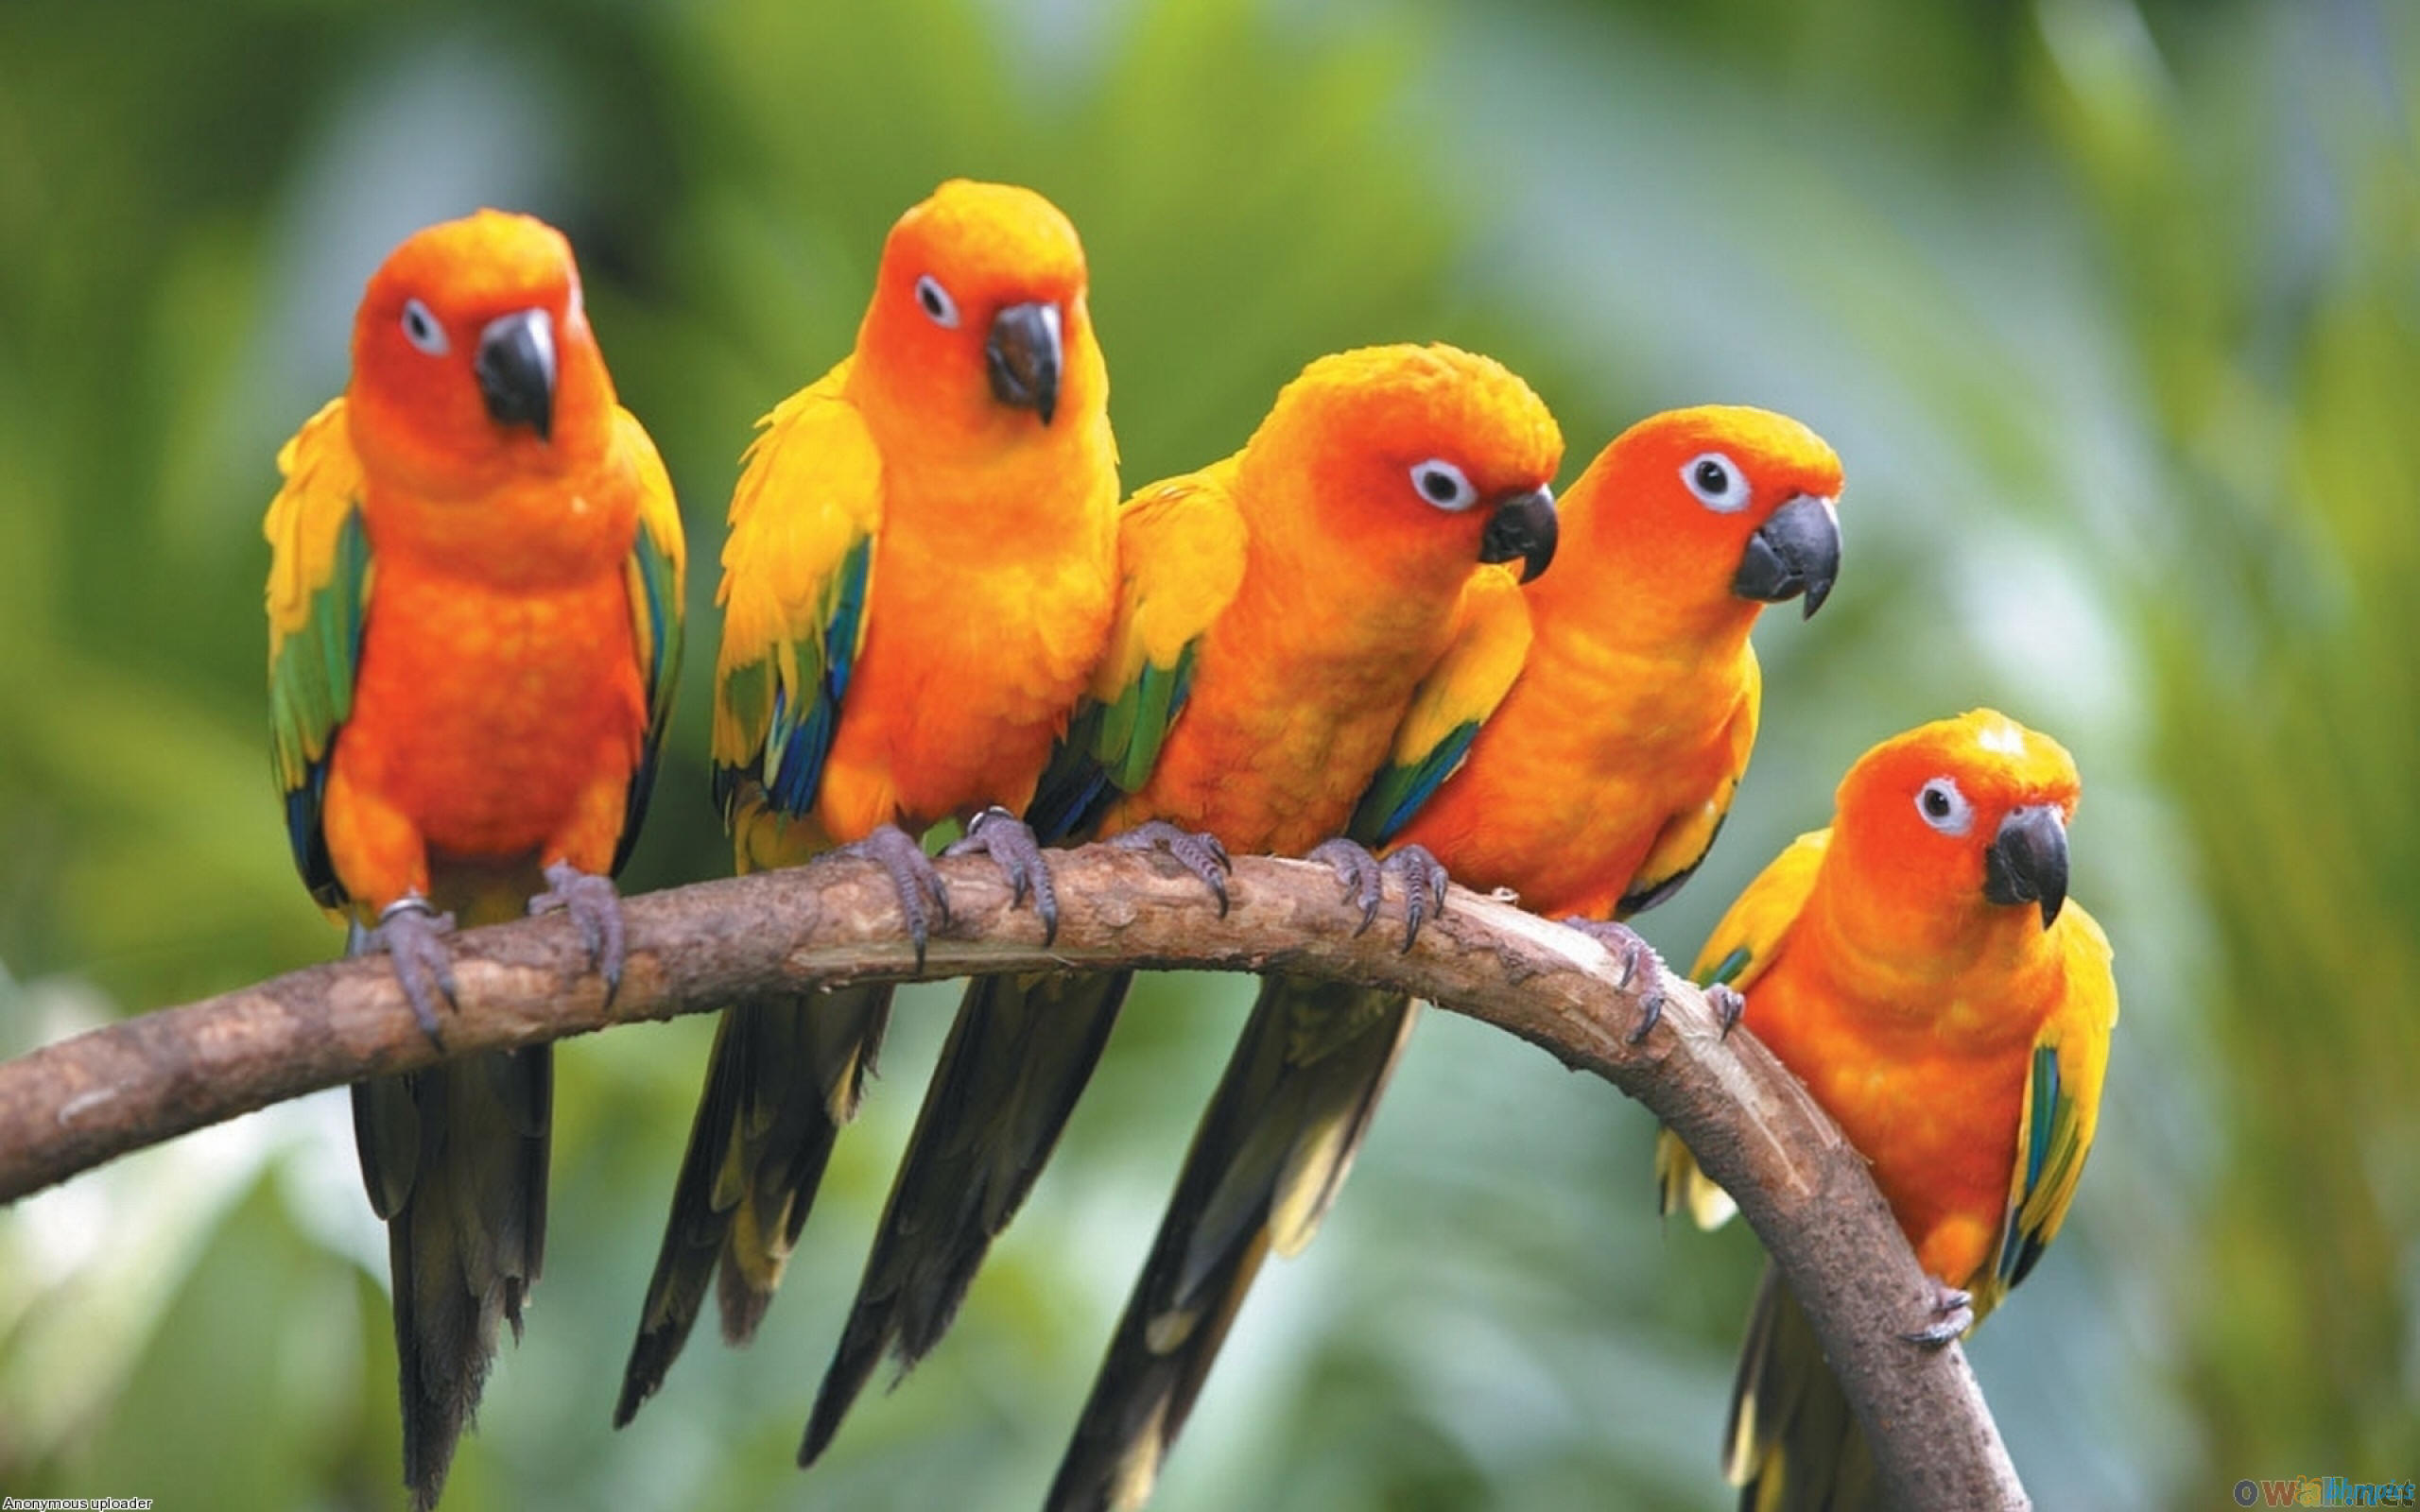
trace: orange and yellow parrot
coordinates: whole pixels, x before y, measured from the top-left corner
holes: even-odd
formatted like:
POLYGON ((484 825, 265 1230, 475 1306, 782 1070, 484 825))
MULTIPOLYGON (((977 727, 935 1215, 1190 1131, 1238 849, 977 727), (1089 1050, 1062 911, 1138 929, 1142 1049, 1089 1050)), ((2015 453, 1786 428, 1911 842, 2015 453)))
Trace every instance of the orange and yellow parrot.
MULTIPOLYGON (((2059 744, 1987 709, 1895 735, 1860 757, 1839 786, 1833 826, 1801 836, 1754 880, 1713 931, 1695 969, 1712 993, 1745 1000, 1742 1020, 1805 1084, 1863 1156, 1925 1269, 1940 1288, 1934 1320, 1910 1339, 1937 1348, 1969 1330, 2027 1276, 2064 1222, 2092 1143, 2118 1002, 2107 938, 2081 906, 2067 902, 2069 823, 2081 791, 2075 764, 2059 744)), ((1879 1506, 1872 1457, 1805 1315, 1769 1266, 1751 1318, 1726 1439, 1724 1470, 1754 1510, 1879 1506)), ((1666 1211, 1685 1204, 1707 1228, 1727 1217, 1731 1206, 1668 1131, 1657 1150, 1666 1211)))
MULTIPOLYGON (((1553 477, 1563 446, 1553 419, 1529 387, 1495 362, 1447 347, 1385 346, 1322 357, 1288 386, 1245 448, 1221 463, 1141 490, 1120 516, 1122 593, 1109 652, 1033 810, 1037 828, 1051 837, 1107 835, 1138 848, 1164 847, 1223 896, 1226 850, 1298 852, 1340 832, 1382 760, 1417 684, 1503 576, 1480 563, 1520 560, 1534 575, 1554 553, 1553 477)), ((802 1448, 802 1464, 820 1454, 886 1349, 910 1366, 940 1339, 989 1246, 1032 1185, 1101 1050, 1132 973, 985 977, 971 987, 937 1071, 802 1448)), ((1375 893, 1377 863, 1351 847, 1334 854, 1375 893)))
MULTIPOLYGON (((679 662, 684 544, 670 484, 652 443, 616 397, 586 317, 570 247, 541 221, 490 211, 422 231, 399 247, 371 279, 354 326, 352 380, 279 454, 285 481, 265 521, 273 558, 267 590, 274 760, 295 859, 315 899, 354 921, 356 947, 387 951, 426 1033, 439 1035, 436 998, 452 994, 444 935, 455 926, 562 906, 572 915, 611 990, 622 963, 621 916, 609 877, 628 855, 643 816, 679 662)), ((389 1228, 406 1481, 418 1507, 433 1505, 493 1353, 500 1320, 520 1331, 522 1303, 542 1269, 552 1067, 542 1045, 357 1084, 353 1110, 372 1205, 389 1228)))
MULTIPOLYGON (((1564 496, 1558 567, 1519 590, 1499 572, 1487 604, 1416 695, 1387 764, 1360 801, 1352 833, 1420 862, 1430 891, 1412 890, 1411 929, 1424 906, 1441 905, 1444 871, 1478 889, 1512 888, 1531 909, 1582 923, 1623 957, 1625 972, 1652 965, 1652 954, 1616 920, 1671 896, 1711 846, 1748 761, 1757 727, 1760 678, 1749 633, 1764 605, 1802 595, 1811 615, 1838 575, 1840 464, 1830 447, 1798 421, 1756 408, 1702 407, 1653 416, 1610 443, 1564 496)), ((1162 1228, 1076 1430, 1048 1503, 1056 1509, 1140 1504, 1189 1413, 1227 1330, 1268 1253, 1298 1253, 1333 1202, 1415 1017, 1410 1000, 1382 989, 1271 975, 1197 1135, 1162 1228)))
MULTIPOLYGON (((941 882, 912 834, 952 816, 974 819, 962 848, 986 850, 1055 922, 1050 879, 1022 813, 1100 657, 1115 606, 1117 485, 1105 367, 1087 310, 1085 260, 1074 228, 1053 204, 1024 188, 953 180, 901 217, 890 233, 854 353, 766 417, 735 491, 719 600, 726 614, 717 671, 713 745, 716 782, 741 871, 791 864, 835 849, 876 861, 890 872, 921 954, 928 920, 947 917, 941 882)), ((724 1013, 618 1404, 618 1426, 662 1383, 718 1269, 723 1332, 735 1344, 752 1335, 797 1240, 838 1129, 852 1118, 887 1023, 890 988, 881 986, 744 1003, 724 1013)))

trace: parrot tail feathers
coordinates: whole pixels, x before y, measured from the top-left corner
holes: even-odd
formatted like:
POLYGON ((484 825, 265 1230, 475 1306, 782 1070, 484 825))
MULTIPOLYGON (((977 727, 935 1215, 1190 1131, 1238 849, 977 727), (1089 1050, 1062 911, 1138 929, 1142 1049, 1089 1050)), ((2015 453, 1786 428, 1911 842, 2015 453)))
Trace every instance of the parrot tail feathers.
POLYGON ((1052 1151, 1106 1043, 1132 981, 1131 972, 1034 974, 978 978, 971 985, 946 1041, 884 1211, 846 1327, 818 1396, 800 1451, 800 1464, 811 1464, 821 1454, 887 1349, 895 1354, 903 1375, 937 1345, 957 1313, 993 1242, 1017 1212, 1052 1151))
POLYGON ((1224 1338, 1267 1255, 1299 1253, 1334 1202, 1415 1018, 1410 1001, 1380 989, 1274 976, 1264 979, 1258 1001, 1200 1126, 1150 1258, 1118 1326, 1046 1503, 1052 1510, 1140 1506, 1164 1457, 1186 1420, 1224 1338))
POLYGON ((1847 1400, 1825 1362, 1811 1324, 1772 1264, 1768 1263, 1752 1311, 1725 1435, 1723 1469, 1726 1478, 1741 1488, 1740 1512, 1865 1512, 1884 1504, 1871 1452, 1847 1400))
POLYGON ((746 1344, 761 1322, 806 1217, 839 1128, 854 1116, 887 1025, 891 988, 886 985, 744 1004, 725 1011, 717 1029, 707 1078, 675 1189, 669 1216, 614 1418, 621 1427, 660 1386, 697 1321, 710 1280, 717 1281, 721 1328, 728 1343, 746 1344))
POLYGON ((541 1274, 551 1112, 551 1053, 541 1047, 489 1055, 355 1089, 356 1126, 365 1136, 364 1170, 412 1173, 408 1186, 372 1193, 388 1204, 406 1481, 417 1512, 436 1504, 460 1435, 474 1418, 504 1323, 520 1335, 523 1303, 541 1274), (373 1146, 406 1131, 418 1143, 414 1151, 373 1146), (402 1121, 390 1115, 400 1099, 415 1115, 402 1121), (373 1121, 360 1117, 373 1104, 389 1110, 373 1121))

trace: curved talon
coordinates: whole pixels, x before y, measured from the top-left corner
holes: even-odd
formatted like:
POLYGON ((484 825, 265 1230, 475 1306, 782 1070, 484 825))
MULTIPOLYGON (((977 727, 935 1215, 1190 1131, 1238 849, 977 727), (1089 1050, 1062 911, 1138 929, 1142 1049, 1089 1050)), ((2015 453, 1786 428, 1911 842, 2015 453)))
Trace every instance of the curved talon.
POLYGON ((1726 1037, 1740 1023, 1745 1008, 1744 997, 1727 985, 1716 984, 1706 988, 1704 994, 1709 1005, 1717 1013, 1721 1034, 1726 1037))
POLYGON ((1403 949, 1409 952, 1428 916, 1443 914, 1449 878, 1445 868, 1424 846, 1409 844, 1388 855, 1380 864, 1380 872, 1394 872, 1405 884, 1406 931, 1403 949))
POLYGON ((969 825, 964 835, 942 850, 945 857, 979 852, 990 856, 1006 877, 1012 889, 1012 903, 1022 903, 1030 893, 1035 912, 1044 925, 1044 945, 1054 943, 1059 919, 1054 885, 1039 841, 1032 829, 1005 808, 994 804, 981 811, 969 825))
POLYGON ((1173 857, 1208 886, 1217 899, 1219 917, 1225 918, 1230 904, 1225 877, 1233 864, 1224 844, 1212 833, 1188 831, 1169 821, 1155 819, 1144 822, 1111 838, 1107 843, 1115 849, 1137 851, 1162 850, 1173 857))
POLYGON ((1659 986, 1661 966, 1652 949, 1636 933, 1622 923, 1570 916, 1561 921, 1598 941, 1615 957, 1619 971, 1615 983, 1618 990, 1628 990, 1644 970, 1650 983, 1641 996, 1639 1022, 1624 1039, 1632 1046, 1643 1042, 1661 1021, 1666 1001, 1659 986))
POLYGON ((915 839, 895 824, 883 824, 860 840, 838 848, 830 853, 871 861, 884 869, 892 884, 912 946, 917 971, 924 970, 931 925, 948 926, 949 909, 944 883, 915 839))
POLYGON ((387 953, 420 1029, 441 1052, 445 1048, 432 994, 442 999, 449 1009, 456 1005, 457 987, 442 936, 455 931, 455 919, 450 913, 439 913, 425 898, 408 893, 382 909, 377 927, 363 932, 358 942, 360 953, 387 953))
POLYGON ((583 871, 564 860, 549 864, 542 870, 549 889, 529 899, 527 912, 533 916, 559 910, 567 910, 585 945, 592 967, 598 971, 606 986, 605 1003, 610 1005, 617 993, 625 959, 625 932, 617 890, 608 877, 583 871))
POLYGON ((1366 932, 1375 922, 1382 897, 1381 866, 1370 850, 1352 839, 1340 836, 1321 843, 1308 852, 1305 859, 1326 863, 1335 872, 1348 899, 1358 904, 1362 919, 1354 933, 1357 936, 1366 932))
POLYGON ((1933 1278, 1935 1292, 1930 1310, 1937 1320, 1922 1329, 1900 1334, 1904 1341, 1929 1350, 1938 1350, 1958 1339, 1973 1326, 1972 1297, 1967 1291, 1947 1286, 1933 1278))

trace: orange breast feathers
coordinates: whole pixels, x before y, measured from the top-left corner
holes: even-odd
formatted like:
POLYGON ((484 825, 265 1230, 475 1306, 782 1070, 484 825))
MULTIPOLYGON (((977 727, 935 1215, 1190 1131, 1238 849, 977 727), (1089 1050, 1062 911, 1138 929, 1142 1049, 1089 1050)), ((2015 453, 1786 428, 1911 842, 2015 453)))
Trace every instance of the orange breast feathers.
POLYGON ((884 529, 876 539, 866 635, 833 747, 818 812, 832 838, 846 842, 896 818, 915 829, 994 803, 1022 812, 1098 659, 1113 616, 1115 587, 1115 476, 1105 430, 1080 436, 1081 416, 1061 416, 1069 428, 997 457, 974 476, 939 469, 890 471, 884 529))

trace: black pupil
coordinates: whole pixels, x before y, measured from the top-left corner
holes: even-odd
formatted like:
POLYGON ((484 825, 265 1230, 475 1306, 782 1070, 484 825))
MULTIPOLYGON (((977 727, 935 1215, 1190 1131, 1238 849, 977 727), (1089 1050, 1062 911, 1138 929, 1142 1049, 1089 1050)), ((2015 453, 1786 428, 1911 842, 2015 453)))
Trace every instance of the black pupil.
POLYGON ((920 286, 920 297, 925 308, 932 317, 939 318, 942 313, 942 297, 937 286, 927 281, 920 286))
POLYGON ((1939 789, 1927 789, 1924 795, 1924 803, 1927 813, 1934 817, 1946 817, 1951 806, 1946 794, 1939 789))
POLYGON ((1435 502, 1443 503, 1451 502, 1459 490, 1453 478, 1441 470, 1431 469, 1423 472, 1422 487, 1426 495, 1435 502))
POLYGON ((417 340, 424 342, 428 339, 428 319, 417 306, 406 310, 406 319, 410 335, 417 340))
POLYGON ((1706 492, 1719 494, 1726 491, 1730 481, 1725 469, 1718 462, 1708 460, 1700 462, 1697 469, 1697 480, 1700 488, 1706 492))

